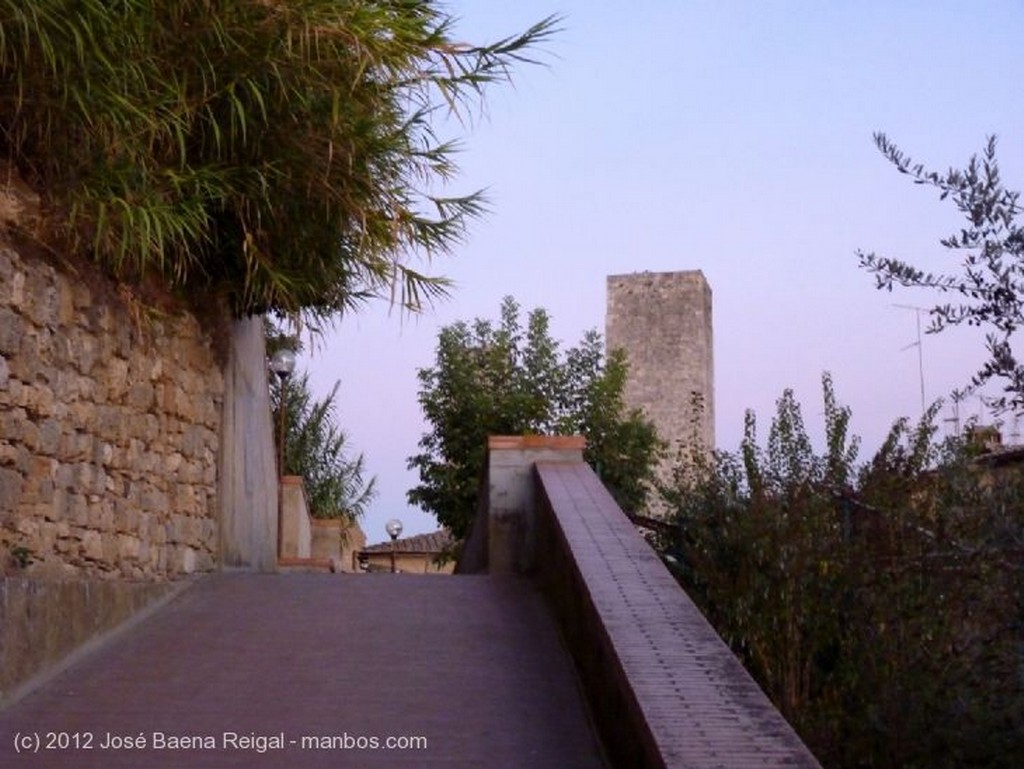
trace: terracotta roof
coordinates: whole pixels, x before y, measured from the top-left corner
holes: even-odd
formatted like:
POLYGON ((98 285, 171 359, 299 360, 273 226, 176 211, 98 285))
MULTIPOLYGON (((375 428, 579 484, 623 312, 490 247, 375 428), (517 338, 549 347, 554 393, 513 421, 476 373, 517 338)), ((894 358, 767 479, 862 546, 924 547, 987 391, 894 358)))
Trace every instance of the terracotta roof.
POLYGON ((984 454, 982 454, 975 458, 975 462, 979 464, 994 466, 999 466, 1007 464, 1014 464, 1024 462, 1024 447, 1020 446, 1006 446, 984 454))
MULTIPOLYGON (((451 534, 446 530, 439 530, 434 532, 397 539, 394 544, 394 548, 397 553, 416 553, 437 554, 452 543, 451 534)), ((361 552, 368 553, 390 553, 392 549, 392 542, 388 541, 374 544, 363 548, 361 552)))

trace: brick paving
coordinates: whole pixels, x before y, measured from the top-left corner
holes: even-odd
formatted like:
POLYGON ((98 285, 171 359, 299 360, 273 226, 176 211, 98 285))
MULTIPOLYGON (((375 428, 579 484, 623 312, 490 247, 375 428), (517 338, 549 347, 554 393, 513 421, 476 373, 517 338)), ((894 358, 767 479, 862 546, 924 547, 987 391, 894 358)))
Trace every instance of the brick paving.
POLYGON ((446 767, 586 769, 606 766, 582 705, 572 668, 541 596, 530 582, 511 578, 390 575, 228 575, 209 576, 153 616, 0 714, 0 767, 82 769, 131 767, 362 768, 446 767), (345 748, 363 738, 426 737, 426 749, 394 750, 345 748), (107 733, 124 738, 146 737, 146 748, 103 748, 107 733), (92 740, 91 749, 45 750, 48 732, 56 743, 92 740), (44 747, 37 753, 15 753, 15 736, 32 743, 37 734, 44 747), (197 737, 192 747, 171 748, 170 737, 197 737), (164 747, 153 748, 154 733, 165 735, 164 747), (239 737, 225 749, 225 732, 239 737))

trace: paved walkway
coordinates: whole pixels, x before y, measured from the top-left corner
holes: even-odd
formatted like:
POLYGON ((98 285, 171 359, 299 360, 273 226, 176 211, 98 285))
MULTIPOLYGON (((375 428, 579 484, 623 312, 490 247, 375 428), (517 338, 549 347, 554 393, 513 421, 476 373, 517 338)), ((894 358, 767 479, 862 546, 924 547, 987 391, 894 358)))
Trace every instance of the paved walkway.
POLYGON ((417 768, 446 767, 587 769, 605 766, 583 708, 571 666, 542 598, 528 581, 489 577, 292 575, 224 575, 207 578, 154 615, 7 711, 0 712, 0 768, 247 767, 417 768), (388 738, 397 739, 407 749, 386 749, 388 738), (16 737, 29 751, 15 753, 16 737))

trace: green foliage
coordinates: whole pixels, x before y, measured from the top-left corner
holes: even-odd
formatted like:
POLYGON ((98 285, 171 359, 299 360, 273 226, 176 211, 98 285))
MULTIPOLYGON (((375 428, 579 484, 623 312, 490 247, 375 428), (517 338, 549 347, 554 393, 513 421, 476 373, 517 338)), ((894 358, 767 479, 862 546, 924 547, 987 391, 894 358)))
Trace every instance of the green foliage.
POLYGON ((900 173, 908 175, 917 183, 938 188, 942 200, 949 198, 968 221, 968 226, 940 241, 941 245, 959 255, 961 260, 959 273, 930 273, 900 260, 858 251, 861 266, 875 275, 877 286, 891 291, 894 285, 924 288, 957 295, 959 304, 939 304, 932 308, 930 332, 937 332, 947 327, 963 324, 992 328, 985 339, 990 358, 973 378, 972 386, 980 386, 993 379, 1003 380, 1005 395, 997 401, 997 406, 1024 409, 1024 365, 1016 359, 1010 340, 1024 322, 1024 228, 1017 222, 1021 212, 1020 193, 1006 188, 1001 179, 995 152, 995 137, 990 137, 981 158, 973 155, 964 170, 951 169, 944 174, 925 170, 922 164, 916 164, 883 134, 875 134, 876 145, 900 173))
POLYGON ((936 404, 916 426, 898 420, 878 453, 864 466, 856 466, 856 440, 848 437, 849 410, 836 405, 830 379, 824 381, 826 424, 825 454, 816 454, 804 428, 799 406, 789 390, 779 400, 765 450, 757 442, 754 416, 748 413, 746 434, 739 453, 720 452, 680 468, 665 496, 677 514, 678 534, 667 550, 678 579, 827 767, 1012 767, 1024 762, 1024 568, 1024 471, 987 469, 954 444, 934 444, 936 404))
POLYGON ((435 0, 265 0, 31 0, 0 0, 0 146, 26 180, 45 195, 61 240, 125 281, 156 272, 167 284, 206 296, 225 295, 236 314, 304 312, 309 319, 328 319, 370 295, 389 294, 410 309, 445 290, 445 281, 419 273, 404 261, 408 252, 443 253, 459 241, 467 220, 482 212, 481 193, 446 198, 432 191, 456 176, 455 144, 437 135, 445 115, 466 111, 491 82, 509 79, 512 64, 528 61, 527 51, 551 35, 556 20, 548 18, 520 34, 483 46, 457 43, 452 19, 435 0))
POLYGON ((857 440, 846 440, 849 410, 836 406, 830 378, 824 377, 828 454, 816 456, 804 427, 801 411, 792 391, 787 389, 777 403, 777 412, 769 431, 766 451, 758 445, 755 415, 748 411, 744 437, 739 455, 716 451, 710 459, 698 454, 677 470, 675 485, 663 493, 676 514, 680 532, 672 549, 682 581, 726 640, 735 648, 787 718, 793 719, 814 695, 815 680, 811 673, 817 657, 838 632, 834 579, 841 529, 828 488, 842 488, 850 477, 857 452, 857 440))
POLYGON ((548 313, 538 308, 529 313, 526 330, 521 325, 519 305, 509 296, 503 302, 498 325, 483 319, 451 325, 440 331, 434 367, 419 370, 419 401, 432 430, 419 440, 420 453, 409 459, 409 467, 419 470, 421 484, 408 493, 409 501, 434 514, 459 540, 468 534, 475 512, 488 435, 551 434, 583 434, 588 441, 585 456, 626 510, 635 511, 643 506, 660 445, 652 425, 637 411, 627 412, 621 397, 627 374, 625 358, 619 353, 605 359, 600 335, 589 331, 579 345, 562 354, 557 341, 550 337, 548 313))
POLYGON ((34 554, 32 550, 24 546, 16 545, 10 547, 9 551, 12 559, 16 567, 20 569, 25 569, 34 562, 34 554))
POLYGON ((309 387, 308 372, 291 378, 284 387, 277 377, 271 377, 271 399, 275 433, 275 445, 279 445, 280 407, 283 393, 286 408, 285 415, 286 425, 285 474, 303 477, 307 504, 313 518, 341 518, 353 521, 363 515, 368 504, 376 496, 376 478, 367 479, 363 455, 349 456, 346 434, 338 427, 335 400, 340 382, 336 383, 330 394, 319 400, 314 398, 309 387))

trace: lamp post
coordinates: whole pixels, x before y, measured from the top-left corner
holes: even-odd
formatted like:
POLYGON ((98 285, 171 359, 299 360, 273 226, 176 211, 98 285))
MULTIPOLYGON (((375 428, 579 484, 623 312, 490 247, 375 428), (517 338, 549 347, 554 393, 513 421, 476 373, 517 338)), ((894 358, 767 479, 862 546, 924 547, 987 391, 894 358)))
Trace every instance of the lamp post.
POLYGON ((397 573, 396 564, 396 541, 403 529, 403 525, 401 521, 397 519, 390 519, 385 526, 386 531, 391 539, 391 573, 397 573))
POLYGON ((270 369, 280 378, 279 407, 278 477, 277 557, 281 558, 283 546, 283 510, 284 494, 282 481, 285 474, 285 460, 287 392, 287 381, 295 368, 296 358, 294 352, 285 348, 281 348, 273 355, 270 361, 270 369))
POLYGON ((279 479, 285 475, 285 449, 286 437, 285 433, 286 425, 287 394, 286 389, 288 379, 294 370, 296 362, 295 352, 285 348, 281 348, 273 355, 270 362, 270 369, 279 377, 281 386, 279 400, 279 424, 278 469, 279 479))

